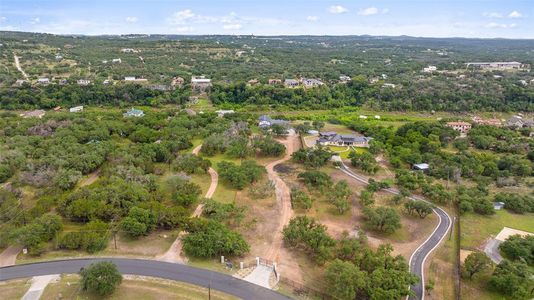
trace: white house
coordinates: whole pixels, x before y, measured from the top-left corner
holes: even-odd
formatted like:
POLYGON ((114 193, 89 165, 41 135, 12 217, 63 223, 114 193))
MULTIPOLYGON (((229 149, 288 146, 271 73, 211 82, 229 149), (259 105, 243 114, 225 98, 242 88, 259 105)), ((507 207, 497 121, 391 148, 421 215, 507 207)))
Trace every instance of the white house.
POLYGON ((299 86, 299 82, 297 80, 293 79, 285 79, 284 82, 284 86, 287 87, 292 88, 297 87, 299 86))
POLYGON ((122 62, 121 58, 114 58, 113 60, 112 58, 112 63, 120 63, 118 64, 122 63, 122 62))
POLYGON ((89 80, 83 79, 79 79, 78 81, 77 79, 77 84, 81 86, 86 86, 90 84, 92 82, 89 80))
POLYGON ((431 73, 435 71, 437 71, 437 67, 435 66, 430 65, 427 67, 423 68, 423 72, 426 73, 431 73))
POLYGON ((192 90, 202 92, 208 89, 212 86, 211 79, 207 78, 204 76, 192 76, 191 81, 191 86, 192 90))
POLYGON ((127 112, 122 115, 125 117, 142 117, 144 116, 144 112, 142 110, 131 108, 131 109, 127 111, 127 112))
POLYGON ((227 114, 233 114, 236 112, 233 110, 217 110, 216 112, 220 118, 221 117, 222 117, 227 114))
POLYGON ((38 78, 37 83, 41 85, 48 85, 50 82, 49 78, 43 77, 45 78, 38 78))
POLYGON ((362 137, 353 135, 345 134, 339 134, 330 130, 329 132, 320 132, 319 137, 316 143, 325 146, 329 145, 336 146, 344 146, 365 147, 369 147, 369 142, 373 139, 370 137, 362 137))
POLYGON ((83 111, 84 107, 82 106, 75 106, 77 107, 73 107, 69 109, 69 113, 70 112, 74 113, 83 111))
POLYGON ((323 85, 323 82, 318 79, 306 78, 302 78, 301 81, 304 87, 306 88, 310 88, 317 87, 323 85))
POLYGON ((351 82, 351 78, 350 76, 342 75, 340 76, 339 77, 340 82, 345 83, 349 82, 350 80, 351 82))

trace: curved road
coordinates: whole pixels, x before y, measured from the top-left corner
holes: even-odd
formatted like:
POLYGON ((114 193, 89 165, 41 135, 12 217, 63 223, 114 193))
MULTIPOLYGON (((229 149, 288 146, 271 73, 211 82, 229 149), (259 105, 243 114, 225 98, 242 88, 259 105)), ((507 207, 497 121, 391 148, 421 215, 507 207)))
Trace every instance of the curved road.
POLYGON ((0 281, 37 276, 65 273, 78 273, 81 267, 85 267, 92 263, 102 261, 110 261, 117 265, 119 271, 123 274, 127 274, 156 277, 184 282, 204 287, 210 286, 214 289, 244 299, 276 299, 284 300, 290 299, 276 292, 225 274, 178 264, 149 260, 115 258, 89 259, 78 259, 51 261, 46 262, 18 265, 0 268, 0 281))
MULTIPOLYGON (((409 299, 425 299, 425 294, 424 292, 425 288, 424 269, 425 261, 433 250, 435 250, 447 234, 452 224, 450 216, 442 209, 436 206, 433 211, 439 218, 438 224, 432 233, 412 254, 409 261, 410 272, 420 277, 420 282, 417 284, 410 287, 415 294, 415 297, 409 297, 409 299)), ((340 170, 352 178, 365 184, 368 184, 369 178, 357 174, 348 168, 339 157, 335 159, 336 155, 334 159, 341 163, 340 170)), ((400 194, 399 190, 395 188, 383 189, 391 194, 400 194)), ((428 201, 416 196, 407 197, 414 201, 428 201)))

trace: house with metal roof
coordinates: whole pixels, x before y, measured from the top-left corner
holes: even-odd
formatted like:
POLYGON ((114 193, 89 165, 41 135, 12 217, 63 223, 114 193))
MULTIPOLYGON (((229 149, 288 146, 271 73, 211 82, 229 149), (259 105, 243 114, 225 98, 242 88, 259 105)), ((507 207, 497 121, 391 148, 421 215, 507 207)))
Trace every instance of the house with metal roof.
POLYGON ((320 145, 326 146, 330 145, 335 146, 343 146, 364 147, 369 147, 369 142, 373 139, 370 137, 363 137, 354 135, 346 134, 339 134, 332 131, 326 132, 320 132, 319 137, 316 143, 320 145))
POLYGON ((125 117, 142 117, 144 116, 144 112, 142 110, 131 108, 131 109, 127 111, 127 112, 122 115, 125 117))

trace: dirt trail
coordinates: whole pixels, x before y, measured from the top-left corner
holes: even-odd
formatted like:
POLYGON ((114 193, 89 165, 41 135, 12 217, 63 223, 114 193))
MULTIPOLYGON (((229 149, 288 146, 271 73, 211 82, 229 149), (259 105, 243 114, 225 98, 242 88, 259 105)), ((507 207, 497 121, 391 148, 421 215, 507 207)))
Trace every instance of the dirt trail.
POLYGON ((7 248, 1 253, 0 254, 0 267, 15 265, 17 255, 22 251, 22 247, 20 246, 11 246, 7 248))
POLYGON ((280 218, 278 227, 274 232, 274 237, 271 245, 267 251, 262 257, 272 261, 278 261, 283 241, 282 231, 285 225, 286 226, 293 215, 293 211, 291 205, 290 190, 286 183, 282 180, 274 169, 276 165, 283 163, 291 158, 291 154, 299 148, 299 137, 293 132, 290 133, 285 140, 281 141, 286 147, 286 153, 283 158, 272 162, 266 165, 266 169, 270 180, 274 183, 276 192, 276 197, 280 211, 280 218))
POLYGON ((98 169, 88 175, 88 177, 82 180, 81 181, 79 185, 81 187, 87 186, 93 184, 99 177, 100 173, 100 169, 98 169))
POLYGON ((16 67, 22 74, 26 80, 29 78, 28 76, 25 72, 21 67, 20 64, 19 57, 14 54, 14 59, 16 67))
MULTIPOLYGON (((157 257, 158 260, 169 262, 186 263, 187 259, 182 252, 182 238, 187 232, 181 231, 178 236, 169 249, 162 255, 157 257)), ((205 198, 212 198, 218 184, 218 173, 211 167, 207 170, 211 178, 211 183, 205 195, 205 198)), ((204 206, 203 204, 199 204, 192 213, 192 217, 200 217, 204 206)), ((198 155, 202 145, 199 145, 192 150, 192 154, 198 155)))

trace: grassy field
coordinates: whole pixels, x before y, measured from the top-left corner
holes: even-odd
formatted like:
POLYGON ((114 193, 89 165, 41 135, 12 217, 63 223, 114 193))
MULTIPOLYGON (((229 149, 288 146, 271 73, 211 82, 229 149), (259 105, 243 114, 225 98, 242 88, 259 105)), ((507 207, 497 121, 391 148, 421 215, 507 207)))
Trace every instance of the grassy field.
MULTIPOLYGON (((124 278, 122 283, 116 291, 104 299, 128 299, 132 300, 165 299, 208 299, 208 289, 206 288, 185 283, 152 278, 133 276, 129 276, 124 278)), ((86 292, 81 290, 79 282, 79 276, 75 275, 63 275, 60 281, 48 285, 40 299, 46 300, 63 299, 85 299, 90 300, 95 299, 102 299, 102 297, 94 294, 86 292)), ((215 290, 211 290, 211 299, 236 299, 235 297, 215 290)))
POLYGON ((480 248, 486 239, 497 235, 505 226, 516 229, 534 232, 534 214, 514 214, 504 210, 496 211, 496 214, 491 216, 485 216, 474 214, 467 214, 461 217, 461 247, 464 249, 473 249, 480 248))

